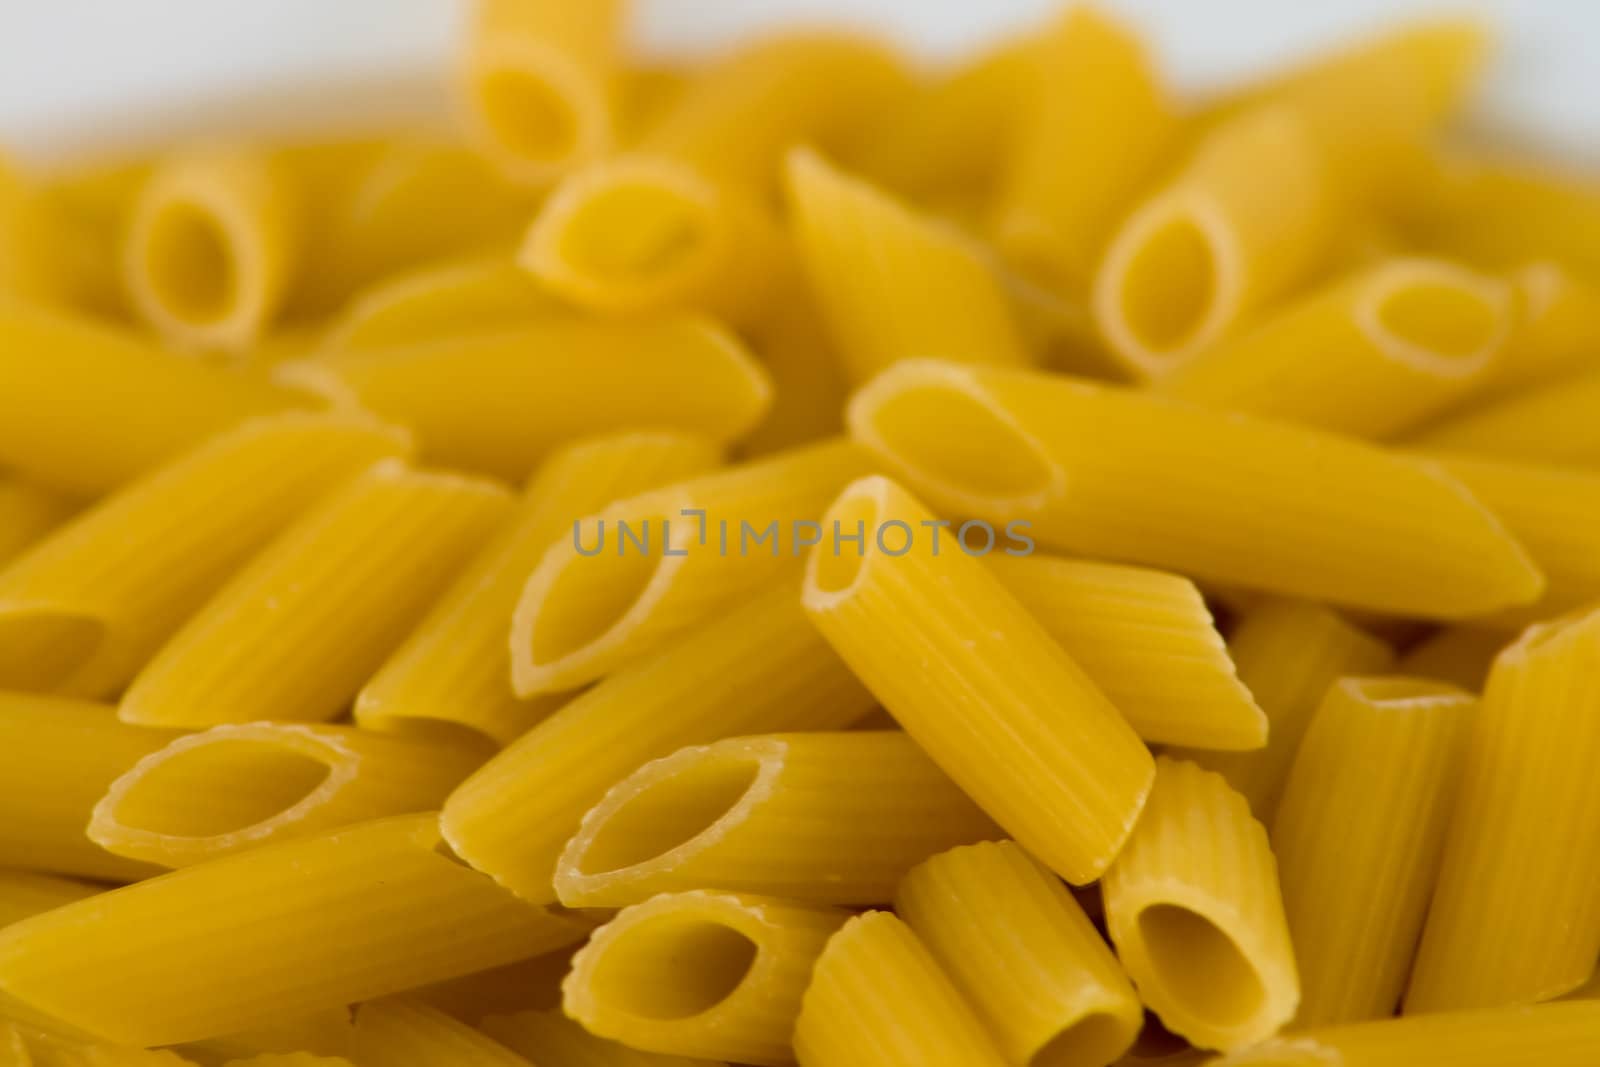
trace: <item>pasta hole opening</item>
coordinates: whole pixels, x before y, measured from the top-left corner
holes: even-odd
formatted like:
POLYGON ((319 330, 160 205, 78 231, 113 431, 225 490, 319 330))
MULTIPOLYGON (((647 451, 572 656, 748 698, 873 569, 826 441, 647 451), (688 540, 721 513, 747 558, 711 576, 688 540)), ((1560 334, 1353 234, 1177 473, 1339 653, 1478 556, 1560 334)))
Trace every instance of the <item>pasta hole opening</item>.
POLYGON ((211 323, 227 318, 237 300, 237 272, 230 237, 212 212, 197 204, 177 202, 162 208, 149 227, 147 251, 147 267, 153 293, 173 318, 192 323, 211 323))
POLYGON ((598 962, 592 980, 598 995, 612 1002, 619 1010, 637 1017, 666 1021, 688 1019, 711 1010, 731 996, 745 980, 758 956, 758 945, 746 935, 719 922, 684 914, 666 914, 641 921, 618 933, 598 962))
POLYGON ((1259 975, 1231 937, 1205 917, 1181 905, 1161 904, 1144 909, 1138 920, 1144 945, 1162 988, 1189 1013, 1208 1019, 1225 1028, 1243 1025, 1258 1015, 1265 1003, 1266 993, 1259 975))
POLYGON ((0 689, 41 691, 53 689, 63 684, 93 659, 106 637, 106 627, 99 618, 70 611, 28 608, 0 608, 0 689))
POLYGON ((606 819, 579 860, 579 872, 584 875, 602 874, 646 863, 688 843, 726 817, 754 785, 762 767, 758 759, 701 759, 677 772, 653 782, 614 811, 606 819))
POLYGON ((1481 295, 1459 285, 1438 281, 1421 281, 1398 286, 1383 296, 1377 310, 1377 316, 1382 329, 1401 344, 1446 358, 1463 359, 1480 354, 1493 340, 1501 328, 1499 310, 1481 295))
POLYGON ((1112 1016, 1099 1012, 1088 1014, 1054 1037, 1028 1060, 1027 1067, 1071 1067, 1086 1063, 1106 1063, 1112 1061, 1126 1044, 1128 1034, 1122 1023, 1112 1016))
POLYGON ((878 504, 866 493, 846 498, 837 503, 823 524, 836 523, 843 536, 834 538, 825 533, 822 541, 811 550, 809 583, 819 591, 828 594, 839 594, 849 589, 858 578, 866 560, 864 546, 843 539, 859 529, 867 531, 866 539, 869 544, 877 525, 878 504))
POLYGON ((1204 230, 1191 218, 1181 215, 1170 219, 1146 234, 1127 264, 1122 282, 1121 307, 1124 325, 1142 347, 1156 352, 1177 351, 1193 341, 1215 302, 1218 285, 1217 254, 1204 230))
POLYGON ((681 190, 647 178, 616 180, 589 192, 574 208, 563 227, 563 256, 582 275, 636 283, 661 277, 696 259, 709 241, 712 224, 705 204, 681 190))
POLYGON ((886 397, 872 412, 872 429, 888 451, 917 472, 920 480, 941 484, 973 500, 1007 501, 1047 494, 1058 479, 1053 465, 1043 456, 1037 444, 979 398, 958 386, 932 385, 900 390, 886 397))
POLYGON ((1428 679, 1395 677, 1391 678, 1351 678, 1345 682, 1359 697, 1376 704, 1407 704, 1422 700, 1432 700, 1455 695, 1455 688, 1445 683, 1428 679))
POLYGON ((490 73, 479 86, 479 104, 483 118, 492 137, 506 152, 519 158, 543 164, 555 164, 571 158, 578 150, 579 122, 567 95, 543 75, 523 69, 503 68, 490 73))
MULTIPOLYGON (((529 640, 533 663, 543 665, 557 662, 594 644, 620 623, 645 594, 663 563, 659 544, 642 547, 632 541, 609 544, 602 555, 590 557, 572 556, 555 574, 538 605, 529 640)), ((652 517, 644 528, 653 536, 661 534, 661 521, 652 517)))
POLYGON ((205 838, 242 831, 277 818, 305 799, 327 780, 331 769, 326 763, 305 753, 270 744, 227 739, 174 752, 132 783, 118 802, 114 814, 119 825, 171 837, 205 838), (172 799, 182 797, 185 803, 175 805, 172 799))

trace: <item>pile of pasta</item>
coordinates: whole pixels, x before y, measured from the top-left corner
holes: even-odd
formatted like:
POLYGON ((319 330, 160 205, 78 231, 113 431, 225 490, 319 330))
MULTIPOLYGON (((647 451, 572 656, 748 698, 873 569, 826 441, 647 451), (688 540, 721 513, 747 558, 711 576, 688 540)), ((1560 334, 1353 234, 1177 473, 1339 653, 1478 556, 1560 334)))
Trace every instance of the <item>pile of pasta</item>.
POLYGON ((1403 27, 1206 101, 1177 99, 1129 28, 1083 5, 953 68, 923 68, 859 32, 796 29, 679 68, 625 60, 622 0, 483 0, 463 51, 454 126, 193 144, 71 170, 9 169, 0 183, 0 1063, 7 1067, 1109 1067, 1594 1067, 1600 1055, 1600 185, 1469 145, 1457 120, 1488 47, 1479 27, 1448 20, 1403 27))

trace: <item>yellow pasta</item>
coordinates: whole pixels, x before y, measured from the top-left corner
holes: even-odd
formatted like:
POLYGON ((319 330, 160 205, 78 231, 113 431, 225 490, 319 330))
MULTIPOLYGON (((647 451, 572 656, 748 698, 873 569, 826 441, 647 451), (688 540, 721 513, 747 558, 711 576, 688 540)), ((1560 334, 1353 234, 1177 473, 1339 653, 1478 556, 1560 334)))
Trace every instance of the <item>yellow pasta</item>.
POLYGON ((1109 700, 986 568, 955 543, 934 548, 935 519, 909 492, 876 475, 847 486, 824 517, 825 537, 808 559, 803 597, 807 615, 854 672, 941 768, 1008 832, 1064 878, 1080 885, 1100 877, 1125 841, 1144 803, 1152 777, 1151 756, 1109 700))
POLYGON ((1552 260, 1540 260, 1520 265, 1507 276, 1517 297, 1517 320, 1507 346, 1507 355, 1494 367, 1493 384, 1500 388, 1516 388, 1594 367, 1600 352, 1600 286, 1552 260))
POLYGON ((12 303, 0 307, 0 463, 41 484, 83 494, 101 493, 119 486, 246 418, 289 406, 289 394, 273 386, 214 368, 188 357, 158 349, 120 328, 12 303))
POLYGON ((121 253, 124 284, 139 315, 173 343, 187 347, 241 350, 255 342, 271 324, 296 278, 303 226, 298 189, 291 174, 263 151, 221 147, 181 152, 156 167, 134 201, 121 253))
POLYGON ((0 297, 68 311, 102 313, 119 311, 121 302, 113 261, 117 211, 95 210, 103 198, 120 209, 130 187, 143 177, 139 166, 98 169, 81 177, 27 173, 0 151, 0 297))
POLYGON ((1600 467, 1600 426, 1592 415, 1600 404, 1600 372, 1590 371, 1534 385, 1443 418, 1406 437, 1408 444, 1432 453, 1471 455, 1530 463, 1600 467))
POLYGON ((547 951, 583 937, 586 924, 530 908, 441 850, 436 817, 431 814, 378 820, 327 834, 246 851, 57 909, 0 930, 0 990, 21 1006, 111 1041, 140 1046, 200 1040, 355 1001, 364 1000, 547 951))
POLYGON ((1600 821, 1600 795, 1594 788, 1593 762, 1600 735, 1600 695, 1593 683, 1600 666, 1600 612, 1533 626, 1497 657, 1470 733, 1440 876, 1403 1005, 1408 1014, 1531 1003, 1567 993, 1589 979, 1600 945, 1600 851, 1593 844, 1600 821))
POLYGON ((829 938, 848 916, 844 911, 756 896, 696 891, 661 895, 627 908, 598 930, 576 956, 564 987, 564 1012, 591 1032, 649 1051, 778 1067, 795 1062, 790 1040, 813 967, 829 938))
POLYGON ((446 802, 441 825, 453 849, 467 861, 534 904, 554 901, 552 880, 558 858, 584 816, 614 784, 644 764, 688 746, 746 734, 841 729, 866 716, 874 700, 804 618, 795 582, 782 582, 595 685, 537 725, 468 779, 446 802))
POLYGON ((1399 1003, 1436 880, 1465 741, 1477 703, 1470 695, 1445 684, 1400 677, 1346 677, 1333 686, 1305 733, 1270 832, 1301 983, 1301 1003, 1295 1019, 1296 1029, 1391 1016, 1399 1003))
POLYGON ((485 471, 519 483, 551 449, 576 437, 645 427, 703 434, 721 444, 736 439, 758 423, 772 401, 769 379, 730 332, 704 318, 684 317, 639 321, 586 321, 563 317, 512 330, 283 365, 281 378, 305 384, 336 402, 363 408, 414 430, 425 459, 485 471))
POLYGON ((1177 122, 1144 48, 1128 28, 1089 6, 1073 6, 1042 34, 1035 48, 1031 98, 1017 103, 1025 109, 998 196, 993 228, 998 243, 1014 261, 1027 265, 1035 275, 1056 280, 1077 292, 1085 291, 1109 231, 1168 150, 1177 122))
POLYGON ((1460 626, 1445 628, 1414 645, 1397 662, 1395 671, 1408 676, 1437 679, 1473 692, 1482 691, 1494 658, 1514 639, 1500 629, 1460 626))
POLYGON ((385 349, 455 338, 465 334, 494 332, 525 327, 557 314, 557 305, 537 288, 529 277, 508 258, 490 257, 451 261, 441 265, 429 265, 379 282, 353 297, 319 343, 320 350, 332 354, 361 350, 385 349))
POLYGON ((1199 590, 1185 578, 1152 570, 1039 555, 1011 556, 1002 553, 989 556, 985 561, 1016 598, 1104 692, 1144 741, 1222 749, 1259 749, 1268 742, 1267 718, 1239 677, 1199 590))
POLYGON ((465 52, 464 93, 468 120, 476 140, 509 178, 527 186, 541 187, 611 149, 617 137, 621 24, 629 6, 624 0, 593 0, 576 4, 558 0, 479 0, 465 52))
POLYGON ((927 860, 908 875, 895 898, 896 911, 924 943, 980 1013, 1010 1062, 1031 1067, 1105 1067, 1130 1049, 1143 1024, 1143 1009, 1130 983, 1101 936, 1063 886, 1020 847, 1009 841, 957 848, 927 860))
POLYGON ((1102 883, 1109 932, 1123 964, 1143 999, 1167 1028, 1200 1047, 1232 1049, 1268 1038, 1293 1018, 1301 993, 1273 857, 1265 829, 1251 816, 1248 804, 1218 775, 1185 761, 1158 759, 1156 781, 1140 823, 1102 883))
POLYGON ((573 908, 634 904, 657 893, 709 888, 829 904, 888 904, 902 875, 926 857, 956 845, 1003 836, 995 825, 900 731, 854 731, 731 738, 711 745, 690 747, 643 766, 616 785, 588 813, 558 862, 553 885, 562 903, 573 908))
POLYGON ((714 444, 695 436, 662 432, 634 432, 581 440, 556 451, 539 469, 523 497, 516 517, 489 543, 359 693, 353 712, 358 723, 370 729, 401 730, 438 722, 463 725, 505 746, 567 699, 563 693, 523 699, 512 693, 507 631, 526 577, 549 546, 570 535, 573 523, 617 499, 710 470, 719 460, 714 444))
POLYGON ((0 869, 0 928, 29 917, 105 891, 104 886, 51 875, 15 870, 0 869))
POLYGON ((0 473, 0 566, 4 565, 63 523, 75 510, 74 502, 67 496, 0 473))
POLYGON ((1007 1061, 975 1013, 928 950, 901 920, 886 912, 869 912, 850 920, 830 939, 817 963, 794 1030, 794 1052, 801 1067, 854 1067, 868 1063, 878 1067, 1004 1067, 1007 1061))
POLYGON ((482 1029, 498 1041, 537 1063, 547 1062, 562 1067, 726 1067, 710 1060, 686 1058, 636 1050, 594 1035, 558 1011, 541 1010, 494 1016, 484 1020, 482 1029))
POLYGON ((849 388, 842 363, 828 338, 818 311, 808 299, 797 299, 776 310, 758 329, 752 344, 773 385, 773 401, 764 419, 743 441, 744 456, 761 456, 838 435, 843 431, 843 412, 849 388))
POLYGON ((355 1063, 343 1056, 325 1056, 302 1051, 257 1054, 246 1058, 229 1061, 222 1067, 358 1067, 355 1063))
POLYGON ((574 524, 543 555, 523 586, 510 625, 511 674, 514 691, 523 696, 570 689, 592 681, 640 657, 788 571, 799 569, 803 547, 820 539, 816 520, 840 487, 869 469, 862 451, 849 441, 831 441, 715 472, 623 500, 574 524))
POLYGON ((1404 432, 1488 381, 1505 358, 1515 319, 1512 292, 1505 283, 1444 260, 1395 258, 1326 286, 1268 316, 1253 327, 1189 359, 1156 382, 1163 395, 1192 402, 1258 414, 1365 437, 1382 438, 1404 432))
POLYGON ((378 464, 296 522, 194 614, 138 675, 122 698, 118 714, 128 722, 195 727, 260 720, 327 721, 339 715, 359 689, 507 515, 508 495, 494 483, 450 474, 416 471, 393 459, 378 464))
POLYGON ((409 997, 391 997, 362 1004, 355 1011, 352 1050, 353 1059, 363 1067, 525 1067, 531 1062, 483 1033, 437 1009, 409 997))
POLYGON ((376 817, 437 809, 447 794, 489 754, 480 743, 426 742, 363 732, 352 727, 259 723, 225 725, 180 737, 137 763, 108 787, 89 820, 87 836, 109 852, 165 867, 179 867, 291 837, 307 836, 376 817))
POLYGON ((1600 259, 1594 244, 1600 237, 1600 198, 1591 178, 1583 174, 1541 164, 1516 164, 1500 160, 1445 158, 1431 182, 1427 180, 1401 214, 1422 243, 1492 266, 1513 266, 1528 259, 1550 258, 1589 277, 1600 275, 1600 259))
POLYGON ((553 952, 411 990, 407 995, 472 1025, 480 1025, 488 1016, 531 1009, 545 1010, 558 1007, 561 999, 560 984, 569 970, 574 947, 569 946, 553 952))
POLYGON ((1305 601, 1268 599, 1247 610, 1228 646, 1240 679, 1255 696, 1270 725, 1265 748, 1248 752, 1212 752, 1187 749, 1178 754, 1223 775, 1231 787, 1246 798, 1258 819, 1270 825, 1288 773, 1308 726, 1330 687, 1342 676, 1376 674, 1389 668, 1394 658, 1389 646, 1325 607, 1305 601))
POLYGON ((303 1014, 276 1019, 257 1028, 239 1031, 180 1046, 184 1054, 208 1065, 220 1065, 232 1060, 268 1054, 308 1053, 315 1056, 342 1057, 349 1053, 352 1034, 350 1012, 347 1006, 339 1005, 303 1014))
MULTIPOLYGON (((0 1054, 6 1053, 5 1034, 10 1030, 22 1057, 16 1067, 193 1067, 193 1061, 171 1050, 146 1050, 66 1037, 24 1027, 10 1027, 0 1024, 0 1054)), ((12 1067, 13 1060, 0 1060, 12 1067)))
POLYGON ((1431 463, 1306 428, 1198 407, 1121 388, 1017 369, 912 361, 890 368, 853 397, 847 419, 853 436, 939 509, 993 522, 1027 522, 1027 536, 1050 548, 1173 569, 1202 580, 1341 603, 1396 614, 1457 618, 1531 602, 1542 592, 1542 577, 1523 549, 1475 498, 1431 463))

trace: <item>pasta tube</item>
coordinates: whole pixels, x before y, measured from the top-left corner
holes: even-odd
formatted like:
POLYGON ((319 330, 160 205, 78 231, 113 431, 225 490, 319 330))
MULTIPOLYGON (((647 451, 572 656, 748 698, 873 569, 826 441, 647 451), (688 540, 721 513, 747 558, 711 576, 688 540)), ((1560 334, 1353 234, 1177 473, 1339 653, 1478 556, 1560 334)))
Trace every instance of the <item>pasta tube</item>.
POLYGON ((1538 464, 1600 466, 1600 428, 1592 416, 1600 402, 1600 373, 1592 371, 1515 391, 1504 397, 1445 417, 1406 437, 1407 444, 1431 453, 1458 454, 1538 464))
POLYGON ((24 173, 0 152, 0 297, 65 311, 119 312, 121 299, 114 268, 110 266, 117 216, 130 195, 126 190, 143 178, 143 168, 137 165, 97 168, 81 175, 52 176, 24 173), (109 212, 97 210, 99 197, 100 192, 116 206, 109 212))
POLYGON ((510 622, 512 688, 521 696, 575 688, 621 667, 791 569, 798 569, 801 548, 827 503, 842 486, 868 469, 864 454, 850 441, 837 440, 755 461, 626 499, 573 524, 571 533, 554 541, 527 578, 510 622))
POLYGON ((388 737, 347 727, 258 722, 245 725, 225 725, 180 737, 140 760, 107 788, 88 823, 88 838, 112 853, 166 867, 179 867, 291 837, 303 837, 381 816, 436 810, 450 790, 486 757, 485 746, 388 737))
POLYGON ((591 1032, 649 1051, 762 1065, 782 1065, 794 1062, 790 1041, 814 964, 829 938, 848 916, 843 911, 756 896, 695 891, 660 895, 627 908, 598 930, 577 954, 564 988, 564 1012, 591 1032))
POLYGON ((303 1014, 274 1020, 263 1026, 179 1046, 185 1054, 207 1065, 268 1054, 308 1054, 319 1057, 342 1057, 350 1051, 352 1030, 348 1006, 339 1005, 303 1014))
POLYGON ((492 1037, 535 1062, 539 1056, 564 1067, 726 1067, 704 1059, 692 1059, 636 1050, 594 1035, 558 1011, 522 1011, 514 1014, 494 1016, 484 1020, 481 1028, 492 1037))
POLYGON ((293 413, 244 422, 81 513, 0 571, 0 687, 55 690, 98 697, 119 690, 215 588, 304 509, 368 465, 406 450, 404 436, 367 418, 293 413))
POLYGON ((866 716, 874 700, 804 618, 795 583, 783 582, 602 681, 538 724, 473 775, 446 801, 441 825, 453 849, 468 862, 533 903, 553 902, 552 877, 565 843, 577 832, 585 812, 603 799, 609 788, 644 764, 687 746, 755 733, 841 729, 866 716))
POLYGON ((508 495, 493 483, 447 474, 414 471, 393 459, 377 465, 304 516, 194 614, 139 674, 122 698, 118 714, 128 722, 195 727, 260 720, 326 721, 335 718, 502 520, 508 509, 508 495))
POLYGON ((1593 368, 1600 348, 1600 286, 1553 261, 1541 260, 1521 265, 1507 276, 1517 298, 1517 317, 1514 331, 1507 346, 1507 355, 1494 367, 1493 384, 1499 388, 1516 388, 1593 368))
POLYGON ((472 1025, 479 1025, 491 1014, 515 1012, 530 1008, 547 1009, 558 1007, 561 999, 560 984, 569 970, 573 947, 569 947, 413 990, 407 995, 472 1025))
POLYGON ((1010 1062, 1036 1067, 1105 1067, 1130 1049, 1143 1024, 1143 1009, 1129 981, 1094 926, 1058 880, 1013 842, 996 842, 953 849, 927 860, 907 875, 895 899, 896 909, 977 1009, 1010 1062))
POLYGON ((1505 283, 1442 260, 1396 258, 1325 287, 1267 317, 1255 327, 1184 362, 1156 383, 1162 394, 1187 401, 1267 416, 1364 437, 1385 438, 1404 432, 1489 380, 1506 352, 1514 321, 1512 292, 1505 283))
POLYGON ((730 333, 706 319, 680 317, 641 322, 556 319, 514 330, 284 365, 280 378, 304 384, 339 403, 360 407, 415 430, 424 459, 488 472, 519 483, 552 448, 576 437, 647 427, 703 434, 721 444, 738 438, 760 421, 771 401, 771 382, 730 333))
POLYGON ((104 891, 104 886, 46 874, 0 869, 0 928, 24 919, 104 891))
POLYGON ((365 1003, 355 1010, 352 1049, 353 1058, 363 1067, 528 1067, 530 1061, 476 1029, 410 997, 391 997, 365 1003))
POLYGON ((1397 672, 1408 676, 1437 679, 1473 692, 1481 692, 1494 659, 1512 640, 1505 632, 1497 629, 1461 626, 1446 628, 1413 646, 1396 664, 1397 672))
POLYGON ((1295 1027, 1303 1028, 1391 1016, 1398 1005, 1434 887, 1467 733, 1477 705, 1471 696, 1446 684, 1396 677, 1346 678, 1331 688, 1302 740, 1270 833, 1303 991, 1295 1027))
POLYGON ((1433 464, 1305 428, 1208 410, 1134 391, 1030 371, 913 361, 891 368, 854 396, 846 419, 856 440, 943 511, 1001 522, 1027 520, 1029 536, 1049 548, 1173 569, 1196 578, 1401 614, 1454 619, 1527 603, 1541 594, 1543 579, 1522 548, 1477 500, 1433 464))
POLYGON ((1570 992, 1591 976, 1600 941, 1600 852, 1590 844, 1600 823, 1600 792, 1592 772, 1593 754, 1600 741, 1600 698, 1592 682, 1600 666, 1600 612, 1531 627, 1496 659, 1470 734, 1440 875, 1403 1006, 1408 1014, 1531 1003, 1570 992))
POLYGON ((831 938, 818 960, 795 1026, 794 1051, 801 1067, 853 1067, 866 1063, 888 1067, 1003 1067, 1007 1061, 973 1010, 927 949, 901 920, 886 912, 869 912, 850 920, 831 938))
POLYGON ((529 277, 507 258, 481 258, 428 266, 376 283, 353 298, 321 341, 320 350, 335 355, 342 352, 389 349, 427 342, 445 341, 467 334, 517 329, 557 315, 557 305, 537 289, 529 277))
POLYGON ((67 496, 0 473, 0 568, 63 523, 75 511, 73 503, 67 496))
POLYGON ((1070 882, 1081 885, 1100 877, 1125 841, 1145 801, 1152 777, 1151 756, 1114 706, 981 562, 948 543, 940 553, 926 532, 935 520, 919 502, 892 481, 875 476, 850 484, 834 502, 822 525, 835 533, 811 551, 802 599, 808 616, 852 670, 940 767, 1011 835, 1070 882), (845 551, 843 529, 855 530, 855 553, 845 551))
POLYGON ((563 538, 579 519, 624 497, 709 470, 717 464, 718 451, 710 441, 687 435, 662 432, 635 432, 581 440, 556 451, 540 468, 523 497, 517 514, 477 557, 358 694, 354 711, 357 723, 371 729, 399 730, 435 722, 462 724, 505 746, 567 699, 562 693, 520 700, 512 691, 507 629, 526 577, 549 546, 563 538))
POLYGON ((435 815, 389 817, 327 834, 253 849, 64 907, 0 930, 0 990, 23 1006, 113 1042, 141 1046, 195 1041, 390 993, 537 954, 584 937, 585 923, 529 908, 441 850, 435 815))
POLYGON ((839 435, 843 430, 843 412, 849 388, 842 363, 828 338, 818 313, 809 300, 797 300, 778 310, 759 330, 753 344, 773 386, 773 402, 764 420, 745 438, 742 452, 749 457, 765 455, 839 435))
POLYGON ((705 746, 690 747, 643 766, 616 785, 588 813, 559 860, 553 885, 562 903, 573 908, 633 904, 657 893, 702 888, 757 893, 787 899, 841 905, 888 904, 901 877, 922 859, 955 845, 1001 836, 999 829, 901 732, 858 731, 733 738, 705 746))
POLYGON ((1158 759, 1156 781, 1143 817, 1102 883, 1108 928, 1123 964, 1143 999, 1167 1028, 1201 1047, 1233 1049, 1268 1038, 1293 1018, 1301 994, 1276 871, 1265 829, 1251 816, 1247 802, 1219 776, 1185 761, 1158 759))
POLYGON ((1590 277, 1600 276, 1600 256, 1594 249, 1600 234, 1600 197, 1588 176, 1546 166, 1513 164, 1490 159, 1446 159, 1434 181, 1421 183, 1423 192, 1403 213, 1420 242, 1475 261, 1506 268, 1531 259, 1549 257, 1590 277))

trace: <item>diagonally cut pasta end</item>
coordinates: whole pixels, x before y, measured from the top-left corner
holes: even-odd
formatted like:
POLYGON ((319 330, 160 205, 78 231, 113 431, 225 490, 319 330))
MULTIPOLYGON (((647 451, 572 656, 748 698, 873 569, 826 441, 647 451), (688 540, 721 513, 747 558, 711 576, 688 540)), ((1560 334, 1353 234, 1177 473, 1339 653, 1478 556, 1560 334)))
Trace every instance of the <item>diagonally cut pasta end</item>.
POLYGON ((108 621, 98 613, 89 610, 34 602, 0 600, 0 688, 25 691, 70 691, 76 678, 82 677, 104 649, 109 631, 108 621))
POLYGON ((1480 375, 1502 354, 1513 323, 1513 299, 1509 285, 1442 260, 1404 259, 1393 261, 1374 273, 1357 299, 1354 311, 1357 326, 1383 355, 1437 377, 1466 381, 1480 375))
POLYGON ((469 124, 483 148, 509 179, 523 185, 540 186, 556 180, 567 171, 599 157, 610 147, 614 135, 611 103, 602 87, 584 74, 563 52, 524 38, 481 45, 471 53, 464 91, 469 124))

